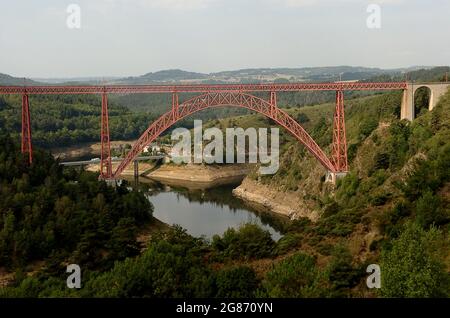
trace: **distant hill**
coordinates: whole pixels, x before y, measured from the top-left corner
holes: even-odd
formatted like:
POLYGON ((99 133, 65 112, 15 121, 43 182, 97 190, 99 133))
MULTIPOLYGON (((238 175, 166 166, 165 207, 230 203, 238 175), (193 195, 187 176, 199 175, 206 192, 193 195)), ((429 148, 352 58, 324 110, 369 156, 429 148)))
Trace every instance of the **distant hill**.
POLYGON ((242 83, 277 82, 324 82, 342 80, 365 80, 377 77, 397 77, 401 78, 403 74, 421 69, 426 71, 432 67, 424 66, 416 66, 408 68, 388 69, 347 66, 332 66, 330 67, 315 67, 293 68, 264 68, 244 69, 211 73, 208 74, 204 73, 190 72, 177 69, 173 70, 164 70, 152 73, 148 73, 137 77, 128 77, 110 81, 111 84, 148 84, 189 83, 242 83))
POLYGON ((450 66, 437 66, 439 67, 425 68, 414 69, 404 70, 398 70, 391 74, 383 74, 368 78, 367 81, 379 82, 382 81, 404 81, 405 79, 409 81, 424 82, 437 82, 446 80, 446 76, 450 75, 450 66))
POLYGON ((11 76, 6 74, 0 73, 0 85, 24 85, 25 82, 27 86, 28 85, 35 85, 42 84, 33 80, 21 78, 11 76))
MULTIPOLYGON (((173 69, 150 72, 140 76, 118 77, 103 77, 99 76, 93 77, 55 78, 43 78, 27 79, 25 83, 35 85, 42 83, 57 85, 78 85, 87 84, 91 85, 134 84, 170 84, 179 83, 183 84, 196 83, 223 84, 230 83, 299 82, 331 82, 341 80, 377 81, 392 80, 405 80, 405 73, 412 80, 439 81, 450 68, 446 66, 439 67, 421 66, 416 66, 405 68, 387 69, 353 66, 330 66, 325 67, 279 68, 261 68, 245 69, 207 73, 194 72, 177 69, 173 69)), ((0 73, 0 85, 23 85, 23 79, 0 73)))
POLYGON ((175 69, 173 70, 164 70, 152 73, 152 72, 136 77, 130 77, 118 79, 113 83, 130 84, 142 84, 160 82, 175 82, 203 80, 207 79, 209 75, 200 73, 184 71, 184 70, 175 69))

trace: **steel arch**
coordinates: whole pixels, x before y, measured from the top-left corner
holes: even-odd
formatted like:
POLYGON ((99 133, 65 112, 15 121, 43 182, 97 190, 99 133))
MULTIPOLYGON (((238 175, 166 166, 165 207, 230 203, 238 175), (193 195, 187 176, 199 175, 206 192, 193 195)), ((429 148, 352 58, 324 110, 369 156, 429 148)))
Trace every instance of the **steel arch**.
POLYGON ((148 145, 170 127, 178 121, 196 112, 209 108, 222 106, 241 107, 255 111, 268 117, 287 130, 299 141, 304 145, 307 149, 328 171, 335 172, 335 167, 323 151, 301 125, 291 117, 284 111, 280 109, 275 104, 252 95, 236 92, 210 92, 194 97, 175 107, 170 111, 165 113, 152 123, 136 142, 126 157, 117 168, 112 177, 117 179, 125 168, 143 151, 144 147, 148 145))

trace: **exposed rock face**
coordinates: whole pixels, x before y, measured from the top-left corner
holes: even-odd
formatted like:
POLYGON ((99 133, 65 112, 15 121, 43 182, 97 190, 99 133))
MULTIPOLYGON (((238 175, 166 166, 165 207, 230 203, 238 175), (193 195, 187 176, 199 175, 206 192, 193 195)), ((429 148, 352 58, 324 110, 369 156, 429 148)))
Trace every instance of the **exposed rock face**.
POLYGON ((311 210, 299 195, 294 192, 283 192, 275 190, 263 184, 257 182, 248 178, 246 178, 239 187, 233 190, 234 195, 246 201, 258 203, 272 212, 287 216, 291 219, 296 219, 300 217, 306 217, 315 222, 319 217, 319 211, 311 210))

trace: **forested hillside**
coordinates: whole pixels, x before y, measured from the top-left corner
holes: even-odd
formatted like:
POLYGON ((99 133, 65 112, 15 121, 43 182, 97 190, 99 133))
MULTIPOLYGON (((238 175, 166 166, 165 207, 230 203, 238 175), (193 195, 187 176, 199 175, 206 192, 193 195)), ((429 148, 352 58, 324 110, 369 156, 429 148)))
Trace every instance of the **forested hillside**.
MULTIPOLYGON (((47 148, 72 145, 82 142, 98 142, 100 138, 101 100, 100 96, 64 95, 60 96, 53 95, 49 96, 30 96, 30 102, 31 122, 34 145, 47 148)), ((128 109, 113 102, 109 102, 110 126, 111 139, 130 139, 137 138, 148 126, 155 116, 145 113, 132 113, 128 109)), ((21 96, 0 96, 0 127, 11 134, 12 138, 19 138, 21 129, 21 96)))
POLYGON ((102 268, 110 266, 115 260, 138 254, 139 248, 135 240, 137 228, 150 221, 152 214, 152 206, 141 193, 131 192, 124 186, 116 188, 110 187, 103 182, 99 182, 96 174, 63 169, 48 153, 38 150, 34 151, 34 163, 28 168, 27 158, 21 154, 19 145, 2 132, 0 136, 0 227, 0 268, 14 269, 22 272, 34 270, 33 265, 37 261, 44 261, 47 273, 57 273, 61 262, 75 259, 90 268, 102 268))
MULTIPOLYGON (((448 283, 450 268, 450 242, 449 238, 450 204, 450 92, 448 92, 432 112, 424 111, 413 123, 397 120, 402 95, 394 93, 346 102, 346 122, 349 150, 350 171, 331 192, 328 184, 324 183, 325 175, 322 167, 288 134, 283 137, 280 169, 275 176, 259 176, 255 173, 249 177, 254 182, 298 196, 308 208, 319 212, 320 218, 315 224, 305 220, 299 233, 291 233, 294 245, 326 258, 338 242, 348 247, 354 263, 365 261, 380 263, 385 272, 382 283, 388 288, 380 290, 383 296, 426 296, 447 295, 450 290, 448 283)), ((290 111, 307 129, 318 143, 329 151, 331 141, 332 113, 333 105, 324 105, 319 107, 304 108, 290 111)))

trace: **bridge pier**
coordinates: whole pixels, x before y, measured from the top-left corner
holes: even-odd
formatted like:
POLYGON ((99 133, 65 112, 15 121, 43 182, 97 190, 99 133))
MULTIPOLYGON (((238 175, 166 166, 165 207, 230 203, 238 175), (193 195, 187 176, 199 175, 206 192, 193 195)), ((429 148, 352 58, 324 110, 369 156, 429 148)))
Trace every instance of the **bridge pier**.
POLYGON ((28 95, 25 90, 22 96, 22 121, 21 144, 21 151, 23 154, 28 153, 28 158, 29 164, 33 163, 32 162, 32 155, 31 126, 29 106, 29 99, 28 95))
POLYGON ((103 178, 108 179, 112 177, 112 164, 111 160, 110 139, 109 123, 108 106, 107 95, 105 90, 102 95, 102 99, 101 122, 101 155, 100 170, 100 174, 103 178))
POLYGON ((135 180, 139 178, 139 167, 138 160, 134 160, 134 176, 135 180))
POLYGON ((346 176, 348 172, 334 172, 328 171, 324 182, 331 183, 334 185, 336 184, 337 180, 342 178, 346 176))
POLYGON ((103 179, 106 183, 108 186, 112 186, 116 187, 118 184, 117 180, 115 179, 103 179))

